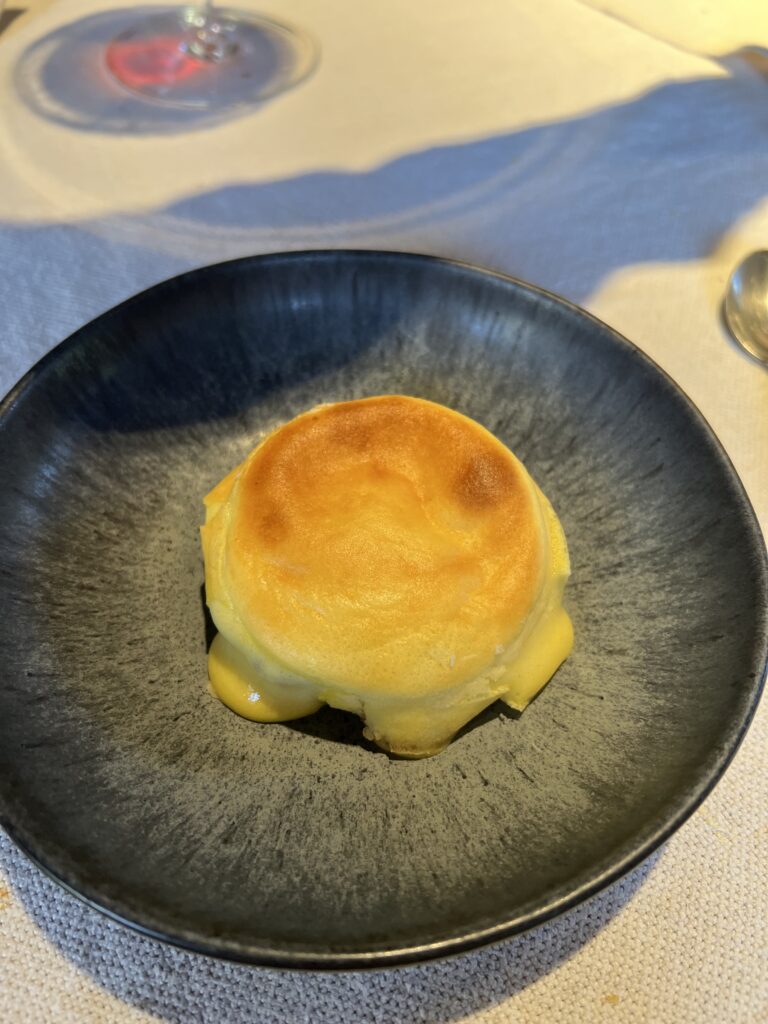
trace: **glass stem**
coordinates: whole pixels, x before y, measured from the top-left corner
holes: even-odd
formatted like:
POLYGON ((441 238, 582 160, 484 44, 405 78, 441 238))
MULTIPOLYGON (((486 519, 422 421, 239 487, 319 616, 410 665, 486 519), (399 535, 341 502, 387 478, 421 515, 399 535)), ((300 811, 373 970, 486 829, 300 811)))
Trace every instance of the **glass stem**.
POLYGON ((216 62, 231 56, 237 50, 237 45, 230 37, 230 29, 225 19, 219 19, 212 0, 203 0, 195 8, 190 31, 184 43, 184 49, 199 59, 216 62))

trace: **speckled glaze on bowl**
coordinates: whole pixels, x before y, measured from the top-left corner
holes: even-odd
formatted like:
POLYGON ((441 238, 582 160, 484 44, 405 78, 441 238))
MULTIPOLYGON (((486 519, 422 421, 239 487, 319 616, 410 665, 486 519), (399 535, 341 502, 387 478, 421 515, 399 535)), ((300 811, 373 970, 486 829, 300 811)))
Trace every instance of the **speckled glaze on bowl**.
POLYGON ((59 346, 26 376, 0 408, 0 821, 18 843, 57 880, 115 918, 188 948, 258 964, 312 967, 356 967, 400 963, 455 952, 529 928, 588 896, 642 860, 681 824, 724 771, 756 707, 766 656, 766 565, 763 541, 740 483, 701 415, 659 369, 606 326, 559 299, 510 279, 447 261, 394 253, 319 252, 264 256, 211 267, 162 283, 97 319, 59 346), (391 759, 361 740, 359 720, 332 710, 286 725, 258 725, 237 718, 206 692, 206 622, 198 534, 204 493, 250 449, 260 433, 317 403, 397 391, 443 402, 479 420, 521 456, 562 517, 574 570, 566 596, 577 639, 573 655, 522 717, 493 706, 437 757, 416 762, 391 759))

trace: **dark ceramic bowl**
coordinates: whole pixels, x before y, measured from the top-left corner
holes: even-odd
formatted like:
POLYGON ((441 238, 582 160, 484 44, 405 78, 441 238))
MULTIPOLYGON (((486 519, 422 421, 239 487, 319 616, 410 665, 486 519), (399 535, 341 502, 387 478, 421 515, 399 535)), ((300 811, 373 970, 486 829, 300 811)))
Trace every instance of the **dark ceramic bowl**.
POLYGON ((22 848, 63 885, 121 922, 191 949, 262 965, 349 967, 400 963, 451 953, 522 931, 579 902, 640 862, 685 820, 723 773, 756 707, 766 655, 766 566, 763 542, 744 492, 720 446, 696 410, 660 370, 616 333, 570 304, 513 280, 444 260, 392 253, 320 252, 265 256, 202 269, 154 287, 84 327, 39 363, 5 400, 0 411, 0 764, 0 821, 22 848), (363 742, 358 719, 330 710, 284 726, 249 724, 224 708, 206 692, 206 624, 198 533, 204 493, 252 447, 259 433, 318 403, 387 392, 409 393, 445 403, 479 420, 521 456, 561 515, 572 553, 573 575, 566 595, 577 638, 573 655, 522 717, 494 705, 437 757, 416 762, 391 759, 363 742))

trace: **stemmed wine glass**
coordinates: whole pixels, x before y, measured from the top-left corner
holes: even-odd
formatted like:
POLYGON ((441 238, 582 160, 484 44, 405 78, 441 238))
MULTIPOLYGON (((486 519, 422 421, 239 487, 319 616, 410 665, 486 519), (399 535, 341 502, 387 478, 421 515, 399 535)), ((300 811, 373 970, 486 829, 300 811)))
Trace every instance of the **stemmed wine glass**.
POLYGON ((310 36, 290 26, 252 12, 215 7, 212 0, 205 0, 199 5, 147 13, 107 46, 106 67, 122 86, 143 98, 184 108, 213 109, 260 101, 294 85, 313 70, 319 51, 310 36))

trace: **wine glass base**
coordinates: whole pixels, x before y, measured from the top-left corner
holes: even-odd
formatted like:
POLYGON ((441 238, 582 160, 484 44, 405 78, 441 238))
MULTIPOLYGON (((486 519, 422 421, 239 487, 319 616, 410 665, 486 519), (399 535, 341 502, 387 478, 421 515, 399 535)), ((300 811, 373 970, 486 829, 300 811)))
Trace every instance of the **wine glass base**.
POLYGON ((290 88, 306 77, 315 67, 318 50, 312 39, 300 31, 251 12, 218 7, 205 24, 193 8, 179 8, 153 15, 123 32, 109 44, 106 53, 106 68, 122 87, 147 100, 181 108, 213 110, 258 102, 290 88))

